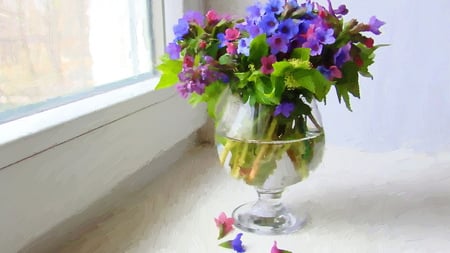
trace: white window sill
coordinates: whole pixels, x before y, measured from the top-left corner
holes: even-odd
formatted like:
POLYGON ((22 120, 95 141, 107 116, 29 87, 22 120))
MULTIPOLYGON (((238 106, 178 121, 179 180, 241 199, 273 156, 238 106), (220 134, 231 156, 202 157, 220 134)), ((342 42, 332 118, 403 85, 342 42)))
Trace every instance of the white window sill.
MULTIPOLYGON (((172 89, 152 91, 156 80, 136 84, 60 107, 9 123, 0 126, 1 139, 0 154, 0 199, 2 203, 0 215, 0 243, 3 252, 15 252, 25 245, 72 217, 87 209, 94 203, 109 195, 123 182, 172 148, 181 141, 187 138, 206 122, 206 114, 203 107, 193 109, 172 89)), ((146 167, 147 179, 154 177, 162 165, 146 167)), ((166 164, 174 161, 175 156, 164 160, 166 164)))
MULTIPOLYGON (((272 236, 261 236, 244 232, 242 239, 248 253, 269 252, 274 240, 278 241, 278 247, 295 252, 448 252, 450 245, 448 237, 450 203, 447 199, 450 195, 450 157, 447 152, 433 155, 402 150, 382 153, 363 152, 353 149, 327 146, 322 164, 307 180, 287 189, 283 197, 285 203, 296 211, 307 212, 311 222, 302 230, 292 235, 272 236)), ((233 179, 220 167, 214 147, 202 147, 189 152, 165 174, 160 176, 154 184, 150 185, 100 223, 90 227, 91 231, 83 231, 78 239, 66 244, 58 253, 76 253, 127 252, 132 253, 155 252, 231 252, 218 246, 219 242, 230 240, 240 231, 236 230, 223 240, 217 241, 218 230, 214 223, 214 218, 223 211, 230 215, 233 209, 244 202, 255 200, 257 196, 253 188, 233 179)))

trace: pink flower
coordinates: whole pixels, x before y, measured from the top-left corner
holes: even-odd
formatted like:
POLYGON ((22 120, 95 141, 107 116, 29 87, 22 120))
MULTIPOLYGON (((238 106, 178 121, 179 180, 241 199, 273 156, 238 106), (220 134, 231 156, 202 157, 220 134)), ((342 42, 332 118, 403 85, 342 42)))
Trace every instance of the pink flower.
POLYGON ((225 30, 225 38, 229 41, 233 41, 239 38, 240 34, 239 30, 235 28, 229 28, 225 30))
POLYGON ((233 55, 237 53, 237 47, 234 43, 230 42, 227 42, 226 45, 227 46, 226 51, 228 54, 233 55))
POLYGON ((209 24, 214 24, 218 22, 220 18, 219 17, 218 13, 214 10, 210 10, 206 13, 206 17, 209 24))
POLYGON ((217 227, 219 228, 219 234, 218 239, 221 239, 231 231, 233 230, 234 219, 231 217, 227 217, 225 213, 223 211, 218 217, 214 219, 217 227))
POLYGON ((275 240, 271 250, 271 253, 292 253, 291 251, 283 250, 278 248, 277 246, 277 242, 275 240))
POLYGON ((261 68, 261 72, 264 74, 271 74, 274 70, 273 66, 272 66, 276 61, 276 57, 273 55, 269 55, 269 56, 261 58, 262 67, 261 68))

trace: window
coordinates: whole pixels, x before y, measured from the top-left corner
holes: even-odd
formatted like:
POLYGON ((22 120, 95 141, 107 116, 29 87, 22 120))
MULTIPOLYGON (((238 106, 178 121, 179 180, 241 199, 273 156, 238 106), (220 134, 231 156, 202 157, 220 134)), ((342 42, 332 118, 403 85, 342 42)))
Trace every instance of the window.
POLYGON ((110 1, 106 0, 55 1, 45 0, 27 1, 19 0, 0 1, 0 23, 2 30, 0 37, 0 123, 53 107, 134 82, 139 79, 148 79, 153 73, 155 59, 152 29, 149 14, 154 1, 138 0, 133 1, 123 0, 110 1))

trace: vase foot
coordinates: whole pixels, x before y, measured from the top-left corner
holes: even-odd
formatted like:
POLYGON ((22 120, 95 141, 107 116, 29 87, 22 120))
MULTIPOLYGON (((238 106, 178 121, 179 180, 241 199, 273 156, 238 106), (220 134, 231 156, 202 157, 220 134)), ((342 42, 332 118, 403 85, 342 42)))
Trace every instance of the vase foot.
POLYGON ((283 206, 280 207, 275 210, 265 210, 260 206, 258 201, 244 204, 238 207, 234 210, 232 215, 235 221, 234 226, 243 231, 257 234, 270 235, 290 234, 297 231, 306 225, 307 220, 307 216, 305 215, 294 214, 290 212, 283 206))

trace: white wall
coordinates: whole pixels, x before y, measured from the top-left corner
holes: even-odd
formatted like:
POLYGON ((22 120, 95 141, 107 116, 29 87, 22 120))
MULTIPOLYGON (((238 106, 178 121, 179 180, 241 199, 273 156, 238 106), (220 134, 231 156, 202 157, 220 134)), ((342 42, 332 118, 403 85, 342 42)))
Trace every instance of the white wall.
MULTIPOLYGON (((369 1, 353 0, 334 0, 335 7, 344 2, 350 11, 347 16, 366 22, 373 14, 387 23, 382 29, 383 34, 376 39, 376 43, 390 43, 390 47, 382 48, 378 51, 375 64, 370 68, 375 80, 361 79, 361 100, 353 99, 353 112, 347 112, 344 106, 338 104, 334 91, 330 94, 327 106, 321 108, 329 145, 333 144, 356 147, 362 149, 380 151, 401 148, 409 148, 419 151, 427 151, 450 150, 450 14, 450 2, 446 0, 430 0, 425 3, 421 1, 399 0, 394 1, 388 0, 369 1)), ((206 8, 217 8, 217 11, 241 14, 245 12, 245 7, 255 2, 251 0, 228 1, 208 0, 206 8)))

